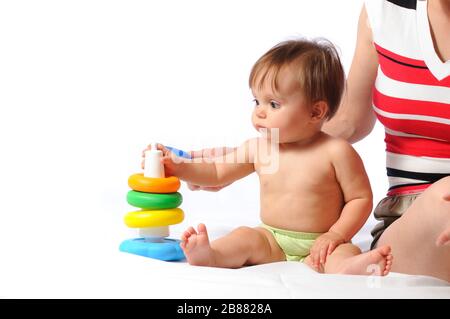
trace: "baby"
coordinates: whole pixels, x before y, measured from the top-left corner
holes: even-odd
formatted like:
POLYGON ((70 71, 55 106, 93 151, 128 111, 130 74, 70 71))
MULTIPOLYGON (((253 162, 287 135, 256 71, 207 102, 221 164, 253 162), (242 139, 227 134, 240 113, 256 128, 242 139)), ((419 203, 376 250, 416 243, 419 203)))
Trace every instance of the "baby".
POLYGON ((331 43, 325 40, 313 40, 299 39, 280 43, 263 55, 252 68, 249 80, 255 103, 252 119, 253 126, 262 133, 261 137, 248 140, 232 152, 208 162, 196 159, 182 161, 159 143, 157 147, 164 152, 163 161, 167 175, 174 175, 187 182, 203 186, 214 186, 227 184, 256 172, 260 181, 260 213, 262 224, 255 228, 241 227, 210 243, 205 225, 199 224, 197 230, 190 226, 183 234, 181 246, 189 263, 195 265, 232 268, 287 260, 303 262, 317 271, 326 273, 371 274, 386 275, 391 268, 392 258, 389 246, 383 246, 363 254, 350 240, 364 224, 372 210, 372 192, 362 161, 352 146, 344 140, 332 137, 321 131, 322 125, 335 114, 340 103, 345 84, 345 76, 337 51, 331 43), (268 152, 261 152, 257 146, 271 144, 268 152), (271 160, 270 170, 266 167, 271 160))

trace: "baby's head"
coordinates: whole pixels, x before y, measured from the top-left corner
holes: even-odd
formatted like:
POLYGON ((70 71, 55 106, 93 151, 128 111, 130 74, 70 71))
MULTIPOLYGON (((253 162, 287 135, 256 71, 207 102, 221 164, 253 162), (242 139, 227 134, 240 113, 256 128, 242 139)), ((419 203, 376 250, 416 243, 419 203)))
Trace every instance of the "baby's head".
POLYGON ((320 130, 324 122, 332 118, 339 107, 345 84, 345 76, 338 52, 331 42, 323 39, 308 40, 304 39, 286 41, 278 44, 267 52, 256 62, 251 71, 249 82, 250 87, 255 98, 255 109, 252 116, 252 122, 256 129, 265 128, 279 128, 280 143, 287 143, 301 141, 311 137, 320 130))

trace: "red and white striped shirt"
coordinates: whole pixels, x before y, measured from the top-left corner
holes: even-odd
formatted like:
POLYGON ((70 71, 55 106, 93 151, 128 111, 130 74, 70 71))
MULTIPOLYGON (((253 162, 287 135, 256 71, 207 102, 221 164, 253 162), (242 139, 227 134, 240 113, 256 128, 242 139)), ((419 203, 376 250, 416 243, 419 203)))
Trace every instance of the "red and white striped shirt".
POLYGON ((373 107, 379 120, 385 126, 386 158, 387 173, 389 180, 389 188, 388 195, 408 194, 422 191, 434 182, 450 174, 450 61, 442 62, 434 49, 428 18, 426 0, 366 0, 365 5, 372 31, 375 47, 378 53, 379 65, 376 81, 373 90, 373 107))

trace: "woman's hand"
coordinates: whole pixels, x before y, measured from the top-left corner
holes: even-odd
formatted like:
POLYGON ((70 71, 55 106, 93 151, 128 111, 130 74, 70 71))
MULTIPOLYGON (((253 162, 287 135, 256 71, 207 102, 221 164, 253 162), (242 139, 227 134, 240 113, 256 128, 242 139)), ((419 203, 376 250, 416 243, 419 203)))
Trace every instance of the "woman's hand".
MULTIPOLYGON (((448 226, 438 237, 436 240, 436 246, 443 246, 447 245, 450 246, 450 226, 448 226)), ((448 202, 450 203, 450 192, 449 192, 443 196, 443 199, 448 202)))
MULTIPOLYGON (((215 148, 205 149, 198 151, 193 151, 189 152, 191 156, 191 158, 196 159, 194 158, 200 159, 198 158, 208 159, 210 160, 216 157, 225 155, 226 154, 235 150, 234 148, 224 147, 222 148, 215 148)), ((189 189, 193 191, 202 190, 214 192, 216 192, 229 185, 233 183, 224 184, 224 185, 209 187, 211 186, 201 186, 189 183, 187 183, 189 189)))
POLYGON ((345 242, 345 239, 340 235, 331 231, 327 231, 329 232, 323 234, 317 238, 313 246, 310 251, 310 255, 312 263, 317 270, 320 264, 324 265, 328 256, 334 251, 336 247, 345 242))

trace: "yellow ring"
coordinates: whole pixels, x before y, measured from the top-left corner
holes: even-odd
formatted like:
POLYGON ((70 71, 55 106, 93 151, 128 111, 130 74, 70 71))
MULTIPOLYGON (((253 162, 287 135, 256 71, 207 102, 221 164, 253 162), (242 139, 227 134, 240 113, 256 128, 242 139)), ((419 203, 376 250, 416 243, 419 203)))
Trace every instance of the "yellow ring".
POLYGON ((145 210, 129 212, 124 219, 126 225, 131 228, 159 227, 177 224, 182 222, 184 218, 184 213, 182 209, 178 208, 172 208, 174 209, 156 210, 145 210))
POLYGON ((128 184, 130 188, 136 191, 151 193, 172 193, 177 192, 180 187, 180 181, 177 177, 173 176, 168 177, 164 178, 154 178, 144 177, 142 172, 137 174, 134 174, 130 176, 128 180, 128 184))

